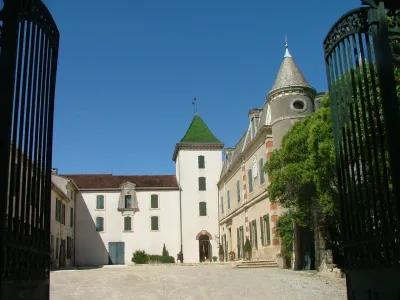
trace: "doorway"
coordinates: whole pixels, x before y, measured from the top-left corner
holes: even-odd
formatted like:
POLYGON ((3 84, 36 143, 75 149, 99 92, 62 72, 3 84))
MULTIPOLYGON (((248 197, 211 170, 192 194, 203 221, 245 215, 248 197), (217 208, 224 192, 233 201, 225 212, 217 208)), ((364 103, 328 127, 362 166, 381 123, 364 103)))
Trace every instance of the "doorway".
POLYGON ((124 242, 110 242, 109 245, 109 264, 112 265, 123 265, 125 264, 124 259, 124 242))
POLYGON ((206 235, 201 235, 199 238, 199 260, 200 262, 204 262, 206 261, 211 262, 212 254, 211 244, 208 236, 206 235))

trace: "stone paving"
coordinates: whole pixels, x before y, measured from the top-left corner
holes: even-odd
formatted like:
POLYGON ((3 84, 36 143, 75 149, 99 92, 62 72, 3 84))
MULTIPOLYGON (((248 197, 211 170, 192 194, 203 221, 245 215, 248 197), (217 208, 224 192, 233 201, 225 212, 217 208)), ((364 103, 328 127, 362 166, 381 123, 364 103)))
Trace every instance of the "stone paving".
POLYGON ((204 300, 213 299, 256 300, 260 299, 289 300, 297 299, 302 300, 346 300, 345 280, 341 279, 320 277, 314 274, 277 269, 238 269, 222 265, 212 264, 203 266, 155 265, 133 266, 112 266, 95 269, 65 270, 51 272, 51 300, 89 300, 93 299, 154 300, 204 300))

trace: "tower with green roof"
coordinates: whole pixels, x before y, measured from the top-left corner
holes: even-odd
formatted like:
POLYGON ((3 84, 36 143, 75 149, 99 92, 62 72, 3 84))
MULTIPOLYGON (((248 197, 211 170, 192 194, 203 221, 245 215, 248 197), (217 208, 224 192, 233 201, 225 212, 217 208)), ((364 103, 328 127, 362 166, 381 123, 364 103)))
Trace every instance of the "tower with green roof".
POLYGON ((222 167, 222 152, 224 145, 212 132, 200 116, 196 113, 193 119, 182 139, 176 144, 173 157, 176 167, 176 175, 180 188, 180 209, 181 213, 180 217, 181 227, 180 238, 183 256, 185 262, 211 261, 213 256, 218 256, 218 250, 217 237, 219 232, 218 213, 218 190, 217 185, 222 167))

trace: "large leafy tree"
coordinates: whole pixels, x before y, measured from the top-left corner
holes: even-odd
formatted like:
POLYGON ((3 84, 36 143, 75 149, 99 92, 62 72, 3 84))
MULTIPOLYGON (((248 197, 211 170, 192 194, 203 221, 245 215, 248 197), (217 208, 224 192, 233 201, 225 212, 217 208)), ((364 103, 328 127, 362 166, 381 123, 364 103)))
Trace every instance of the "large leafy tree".
POLYGON ((283 138, 280 150, 274 151, 270 158, 265 165, 265 170, 269 175, 272 180, 268 188, 269 195, 272 202, 277 202, 281 205, 286 208, 294 209, 294 216, 301 225, 310 225, 310 213, 320 213, 329 217, 333 217, 337 215, 337 207, 336 203, 338 190, 335 163, 335 158, 331 115, 329 103, 329 97, 327 94, 322 101, 322 107, 316 112, 302 121, 295 123, 290 132, 283 138))

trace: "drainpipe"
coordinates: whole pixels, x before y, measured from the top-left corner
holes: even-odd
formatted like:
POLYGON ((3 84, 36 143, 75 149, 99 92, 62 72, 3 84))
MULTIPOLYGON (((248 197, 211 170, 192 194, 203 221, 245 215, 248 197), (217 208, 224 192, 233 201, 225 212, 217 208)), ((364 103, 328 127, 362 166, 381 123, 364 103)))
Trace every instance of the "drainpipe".
POLYGON ((182 234, 183 230, 182 221, 182 190, 181 185, 180 166, 180 158, 178 154, 178 174, 179 180, 178 184, 179 190, 179 196, 180 214, 180 239, 181 245, 180 252, 178 255, 178 260, 179 258, 181 259, 181 263, 183 263, 183 238, 182 234))

